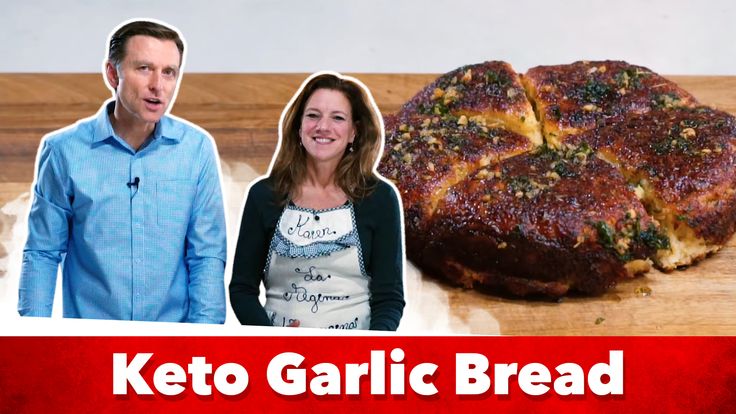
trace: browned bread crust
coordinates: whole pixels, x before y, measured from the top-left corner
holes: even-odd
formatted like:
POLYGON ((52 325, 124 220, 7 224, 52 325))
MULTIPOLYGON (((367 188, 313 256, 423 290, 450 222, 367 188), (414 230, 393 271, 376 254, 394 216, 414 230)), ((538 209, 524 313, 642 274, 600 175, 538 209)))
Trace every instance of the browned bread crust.
POLYGON ((507 62, 490 61, 479 64, 464 66, 441 76, 422 90, 401 108, 401 114, 442 116, 450 113, 457 117, 464 115, 469 119, 479 118, 489 126, 500 126, 527 137, 537 146, 543 143, 538 123, 519 76, 507 62))
POLYGON ((693 108, 658 109, 644 114, 629 114, 604 127, 569 137, 569 141, 586 142, 600 152, 601 156, 620 169, 632 185, 639 186, 649 212, 669 230, 672 247, 685 243, 685 251, 669 248, 657 253, 657 263, 666 270, 689 264, 720 248, 736 231, 736 167, 736 119, 728 113, 700 106, 693 108))
POLYGON ((438 207, 431 224, 431 240, 423 257, 428 266, 466 286, 477 284, 503 288, 517 295, 540 293, 555 296, 563 295, 571 290, 597 295, 615 284, 616 280, 629 276, 625 264, 634 260, 644 260, 655 251, 650 240, 658 236, 657 227, 620 173, 610 165, 591 155, 589 149, 577 148, 566 155, 545 149, 505 160, 498 165, 481 169, 453 187, 438 207))
POLYGON ((411 257, 418 251, 415 246, 426 243, 429 223, 438 203, 443 200, 448 189, 471 173, 486 166, 495 164, 500 160, 529 150, 533 146, 527 138, 503 129, 487 127, 481 123, 451 116, 418 115, 405 117, 391 116, 385 117, 386 141, 384 156, 380 170, 385 177, 400 183, 399 188, 405 212, 405 222, 407 233, 407 245, 411 257))
POLYGON ((565 136, 594 128, 603 124, 612 117, 624 115, 632 112, 643 113, 653 109, 683 106, 691 106, 697 103, 695 98, 672 82, 644 67, 629 64, 622 61, 581 61, 566 65, 542 66, 531 68, 523 77, 523 81, 541 123, 544 136, 549 146, 558 147, 564 140, 565 136))
POLYGON ((652 260, 663 270, 693 263, 720 248, 736 231, 736 121, 732 115, 701 106, 686 90, 645 68, 617 60, 531 68, 523 78, 526 95, 520 79, 505 62, 491 62, 461 67, 438 78, 405 104, 397 115, 386 117, 386 144, 379 172, 396 183, 404 202, 408 257, 423 269, 462 285, 498 289, 522 296, 539 294, 556 297, 572 291, 598 295, 623 278, 648 271, 652 260))

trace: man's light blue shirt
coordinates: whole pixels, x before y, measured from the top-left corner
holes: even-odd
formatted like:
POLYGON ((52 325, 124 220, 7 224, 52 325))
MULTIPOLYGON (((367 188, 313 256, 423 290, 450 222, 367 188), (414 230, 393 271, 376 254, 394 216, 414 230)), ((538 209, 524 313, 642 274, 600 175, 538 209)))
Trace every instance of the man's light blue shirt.
POLYGON ((137 152, 113 132, 109 117, 115 102, 107 102, 98 114, 47 136, 39 153, 33 201, 29 218, 29 235, 24 251, 19 293, 18 313, 28 316, 51 316, 58 264, 62 261, 64 317, 80 318, 223 323, 225 318, 224 269, 226 257, 226 233, 223 204, 216 155, 211 139, 202 131, 167 115, 157 123, 151 140, 137 152))

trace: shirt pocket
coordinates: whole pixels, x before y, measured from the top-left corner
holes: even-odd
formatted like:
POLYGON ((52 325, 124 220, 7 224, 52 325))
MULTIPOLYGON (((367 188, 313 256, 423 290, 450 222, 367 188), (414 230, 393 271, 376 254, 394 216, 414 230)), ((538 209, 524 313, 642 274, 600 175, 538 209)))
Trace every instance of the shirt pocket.
POLYGON ((184 180, 173 180, 169 181, 161 181, 157 182, 156 192, 156 200, 157 222, 158 226, 166 226, 172 229, 182 227, 186 229, 189 222, 197 189, 197 185, 196 181, 184 180))

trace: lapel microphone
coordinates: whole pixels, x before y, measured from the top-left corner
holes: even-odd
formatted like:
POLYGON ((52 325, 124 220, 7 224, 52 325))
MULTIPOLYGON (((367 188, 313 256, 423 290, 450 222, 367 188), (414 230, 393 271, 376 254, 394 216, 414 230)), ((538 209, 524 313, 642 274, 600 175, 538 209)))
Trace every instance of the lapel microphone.
POLYGON ((138 189, 140 181, 140 179, 139 177, 135 177, 133 180, 133 181, 126 183, 127 187, 130 188, 134 187, 137 189, 138 189))

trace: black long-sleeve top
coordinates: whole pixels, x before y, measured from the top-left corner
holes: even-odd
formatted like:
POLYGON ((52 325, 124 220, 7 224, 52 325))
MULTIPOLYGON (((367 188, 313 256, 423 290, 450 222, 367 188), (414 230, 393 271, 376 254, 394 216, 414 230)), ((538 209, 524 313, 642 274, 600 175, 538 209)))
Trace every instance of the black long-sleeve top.
MULTIPOLYGON (((403 244, 401 226, 401 212, 397 194, 391 186, 379 180, 374 191, 363 199, 355 201, 353 206, 366 272, 370 276, 370 330, 397 330, 405 304, 403 292, 403 244)), ((234 261, 232 279, 229 287, 231 304, 240 324, 270 326, 271 322, 259 300, 260 284, 263 279, 270 244, 283 208, 277 202, 269 177, 256 182, 250 187, 242 217, 234 261)))

